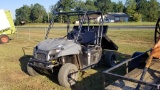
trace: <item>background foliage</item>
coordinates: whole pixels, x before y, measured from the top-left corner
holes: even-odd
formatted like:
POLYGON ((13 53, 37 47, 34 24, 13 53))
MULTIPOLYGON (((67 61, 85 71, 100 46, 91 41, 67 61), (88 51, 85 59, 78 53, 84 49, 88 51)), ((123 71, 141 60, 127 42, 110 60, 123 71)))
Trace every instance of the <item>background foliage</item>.
MULTIPOLYGON (((58 11, 66 12, 69 11, 91 10, 98 11, 102 11, 103 13, 104 14, 122 12, 120 13, 125 13, 130 15, 130 21, 137 21, 135 22, 142 21, 150 21, 148 22, 156 21, 159 16, 160 12, 160 3, 156 0, 126 0, 125 3, 121 1, 117 2, 113 2, 110 0, 71 0, 59 0, 55 5, 51 5, 50 8, 50 12, 46 12, 44 6, 37 3, 33 5, 32 3, 30 6, 26 5, 24 5, 16 10, 16 18, 15 23, 18 25, 22 23, 22 21, 25 21, 25 23, 48 23, 52 17, 53 12, 58 11)), ((67 21, 66 17, 60 16, 55 19, 55 22, 63 23, 67 22, 66 19, 67 21)), ((72 23, 77 20, 77 17, 72 17, 71 20, 72 23)))

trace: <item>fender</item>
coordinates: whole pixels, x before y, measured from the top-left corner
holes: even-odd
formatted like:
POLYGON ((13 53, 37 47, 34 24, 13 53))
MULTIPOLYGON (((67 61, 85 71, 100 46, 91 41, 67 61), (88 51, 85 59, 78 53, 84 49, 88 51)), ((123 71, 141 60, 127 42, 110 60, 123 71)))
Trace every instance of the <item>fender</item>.
POLYGON ((61 51, 60 52, 57 57, 65 56, 68 55, 72 55, 79 54, 81 51, 81 46, 78 44, 74 43, 68 46, 64 46, 63 48, 65 49, 61 51))

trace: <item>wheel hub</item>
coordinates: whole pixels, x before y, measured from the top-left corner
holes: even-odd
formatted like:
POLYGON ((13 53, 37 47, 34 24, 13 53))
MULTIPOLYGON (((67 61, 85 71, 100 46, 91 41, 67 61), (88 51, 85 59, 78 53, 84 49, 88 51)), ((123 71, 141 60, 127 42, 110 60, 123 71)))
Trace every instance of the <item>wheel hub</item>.
POLYGON ((1 41, 4 43, 8 42, 8 37, 4 36, 2 36, 1 41))
POLYGON ((69 70, 68 77, 68 82, 71 84, 69 85, 73 85, 75 82, 76 74, 74 70, 69 70))

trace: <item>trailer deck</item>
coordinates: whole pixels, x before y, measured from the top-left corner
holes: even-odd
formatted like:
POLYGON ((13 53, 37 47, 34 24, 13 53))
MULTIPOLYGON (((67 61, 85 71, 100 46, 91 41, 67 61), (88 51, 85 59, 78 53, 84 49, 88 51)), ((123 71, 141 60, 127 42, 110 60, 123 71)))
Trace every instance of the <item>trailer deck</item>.
MULTIPOLYGON (((145 76, 144 81, 149 83, 160 84, 160 60, 156 59, 154 59, 152 63, 145 76)), ((135 90, 136 87, 138 83, 133 82, 126 80, 118 79, 120 80, 117 80, 113 83, 110 85, 106 87, 105 86, 105 90, 135 90)), ((125 75, 125 77, 134 79, 139 80, 142 74, 142 70, 144 69, 138 68, 137 68, 133 70, 132 71, 125 75)), ((141 85, 140 90, 156 90, 158 89, 147 85, 141 85)))

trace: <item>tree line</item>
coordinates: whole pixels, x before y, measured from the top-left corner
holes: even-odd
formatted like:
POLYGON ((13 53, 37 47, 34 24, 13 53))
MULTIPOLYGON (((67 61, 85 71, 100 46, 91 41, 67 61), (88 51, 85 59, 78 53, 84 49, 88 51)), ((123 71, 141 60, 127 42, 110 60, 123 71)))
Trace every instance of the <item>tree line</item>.
MULTIPOLYGON (((122 1, 117 2, 113 2, 110 0, 71 0, 59 0, 55 5, 51 5, 50 8, 50 12, 46 12, 44 6, 37 3, 33 5, 32 3, 30 6, 26 5, 24 5, 16 10, 16 17, 15 24, 19 25, 20 24, 23 22, 28 23, 48 23, 49 21, 52 17, 53 12, 58 11, 66 12, 69 11, 91 10, 98 11, 102 11, 103 13, 104 14, 121 12, 130 15, 130 21, 137 21, 135 22, 142 21, 150 21, 148 22, 156 21, 160 14, 160 3, 156 0, 126 0, 124 4, 123 3, 122 1)), ((54 20, 57 22, 62 22, 60 23, 66 22, 66 17, 58 17, 54 20)), ((72 17, 71 20, 71 22, 75 21, 77 19, 76 17, 72 17)))

